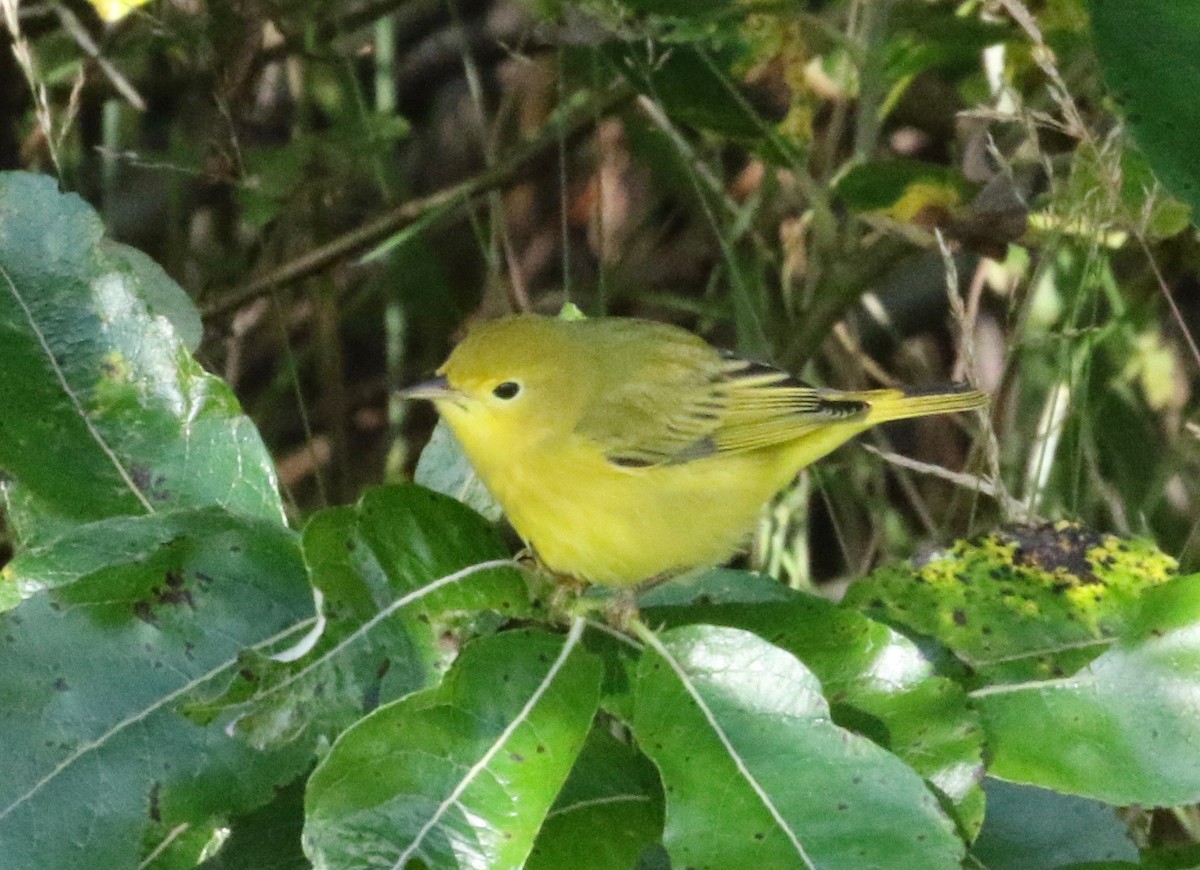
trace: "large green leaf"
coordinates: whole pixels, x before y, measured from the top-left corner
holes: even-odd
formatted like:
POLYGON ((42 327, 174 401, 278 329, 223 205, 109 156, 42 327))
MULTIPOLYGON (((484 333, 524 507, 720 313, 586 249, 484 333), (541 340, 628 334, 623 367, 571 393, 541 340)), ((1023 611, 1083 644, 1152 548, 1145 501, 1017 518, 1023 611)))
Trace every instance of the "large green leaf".
POLYGON ((900 760, 868 740, 833 725, 817 679, 790 654, 743 630, 699 625, 669 630, 661 635, 661 653, 648 649, 638 670, 633 724, 640 746, 660 768, 666 795, 667 813, 664 841, 676 866, 698 868, 770 867, 775 868, 958 868, 965 847, 920 777, 900 760))
MULTIPOLYGON (((867 735, 905 761, 939 788, 954 804, 962 828, 974 834, 983 818, 983 798, 977 784, 983 773, 982 734, 977 715, 968 708, 965 692, 953 681, 935 674, 934 668, 912 641, 887 626, 815 596, 795 592, 775 582, 776 595, 786 595, 786 600, 708 605, 711 593, 700 590, 701 600, 686 606, 646 608, 644 612, 649 624, 670 626, 704 623, 745 629, 799 658, 819 679, 826 698, 831 700, 833 717, 839 724, 867 735)), ((757 575, 740 572, 747 588, 755 587, 757 575)))
POLYGON ((663 823, 663 799, 656 769, 648 759, 634 748, 612 736, 605 723, 592 731, 535 842, 526 870, 560 870, 580 865, 585 855, 588 870, 630 870, 648 847, 660 840, 663 823))
POLYGON ((303 550, 314 586, 322 595, 323 629, 310 651, 292 661, 278 662, 249 652, 220 697, 190 709, 203 719, 230 710, 239 712, 239 730, 259 746, 299 740, 332 740, 339 732, 375 707, 425 687, 441 674, 463 640, 524 609, 527 592, 519 573, 505 559, 505 547, 496 530, 473 511, 447 497, 411 484, 370 489, 355 506, 321 510, 304 529, 303 550))
POLYGON ((1200 576, 1191 574, 1145 594, 1142 611, 1130 634, 1074 676, 1056 680, 987 687, 972 693, 982 715, 994 754, 991 772, 999 777, 1119 804, 1170 806, 1200 801, 1200 658, 1200 576))
MULTIPOLYGON (((132 868, 137 865, 147 824, 170 827, 240 812, 269 800, 275 787, 293 779, 309 761, 308 757, 256 751, 227 734, 228 718, 200 727, 176 712, 181 699, 235 666, 242 648, 293 637, 312 617, 311 598, 296 536, 271 521, 245 519, 210 509, 118 518, 79 527, 65 543, 79 556, 75 581, 42 590, 0 617, 0 814, 0 850, 6 870, 54 867, 132 868), (86 555, 93 545, 124 538, 139 542, 128 557, 101 564, 86 555)), ((13 562, 8 571, 17 582, 43 587, 40 566, 53 563, 55 584, 71 569, 66 559, 35 551, 13 562)))
POLYGON ((0 174, 0 405, 5 409, 0 428, 0 467, 15 481, 6 486, 10 518, 25 544, 44 541, 76 524, 118 515, 142 515, 170 509, 218 505, 235 512, 284 522, 273 465, 253 424, 243 415, 227 385, 201 370, 169 318, 151 305, 180 308, 179 289, 141 255, 103 239, 103 228, 96 214, 77 196, 60 194, 50 178, 20 173, 0 174))
POLYGON ((427 868, 516 868, 526 860, 538 831, 587 736, 599 698, 600 664, 578 645, 583 623, 578 620, 566 638, 537 631, 507 632, 468 645, 440 685, 380 708, 345 732, 309 780, 304 843, 317 868, 405 867, 416 858, 427 868))
POLYGON ((1087 799, 988 778, 983 785, 987 796, 987 818, 978 839, 972 847, 971 854, 989 870, 1054 870, 1068 864, 1089 861, 1137 860, 1139 852, 1129 836, 1128 827, 1118 817, 1114 807, 1087 799))
POLYGON ((1194 132, 1200 128, 1200 67, 1195 63, 1196 48, 1200 43, 1200 5, 1194 2, 1164 2, 1160 0, 1091 0, 1091 16, 1097 51, 1107 85, 1124 108, 1129 130, 1166 188, 1192 207, 1193 215, 1200 213, 1200 144, 1194 132))

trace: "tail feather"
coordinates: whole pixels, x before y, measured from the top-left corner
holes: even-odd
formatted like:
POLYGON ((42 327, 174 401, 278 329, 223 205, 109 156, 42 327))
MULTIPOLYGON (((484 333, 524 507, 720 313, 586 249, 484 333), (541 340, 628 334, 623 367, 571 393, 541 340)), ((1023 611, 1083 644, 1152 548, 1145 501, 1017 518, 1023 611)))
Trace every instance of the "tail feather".
POLYGON ((984 406, 988 400, 987 394, 963 384, 950 384, 929 388, 872 390, 854 394, 852 396, 870 404, 865 423, 871 425, 896 420, 922 416, 967 411, 984 406))

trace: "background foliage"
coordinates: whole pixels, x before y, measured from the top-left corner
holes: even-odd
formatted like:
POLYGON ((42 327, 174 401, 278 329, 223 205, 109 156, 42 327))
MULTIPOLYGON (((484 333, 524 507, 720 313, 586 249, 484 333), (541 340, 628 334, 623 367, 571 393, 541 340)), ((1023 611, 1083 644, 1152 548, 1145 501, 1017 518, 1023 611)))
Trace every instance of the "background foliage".
POLYGON ((0 862, 6 867, 799 867, 1176 868, 1200 866, 1200 646, 1200 459, 1195 422, 1197 300, 1196 4, 1143 0, 734 2, 730 0, 365 0, 359 3, 0 2, 0 170, 0 208, 0 480, 4 493, 0 596, 0 862), (969 378, 994 396, 986 415, 894 425, 832 455, 765 511, 753 552, 735 564, 649 591, 629 632, 547 610, 550 589, 510 560, 515 543, 428 410, 389 402, 388 389, 431 371, 468 322, 517 308, 555 312, 567 300, 587 311, 664 318, 838 388, 969 378))

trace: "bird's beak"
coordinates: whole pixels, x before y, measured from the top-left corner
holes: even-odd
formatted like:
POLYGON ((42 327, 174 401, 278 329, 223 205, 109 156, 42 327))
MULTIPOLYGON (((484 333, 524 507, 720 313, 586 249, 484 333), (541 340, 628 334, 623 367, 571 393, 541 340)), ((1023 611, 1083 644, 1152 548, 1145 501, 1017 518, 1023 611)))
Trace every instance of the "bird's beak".
POLYGON ((450 386, 445 376, 439 376, 432 379, 398 390, 396 395, 403 399, 426 399, 436 401, 456 398, 461 394, 450 386))

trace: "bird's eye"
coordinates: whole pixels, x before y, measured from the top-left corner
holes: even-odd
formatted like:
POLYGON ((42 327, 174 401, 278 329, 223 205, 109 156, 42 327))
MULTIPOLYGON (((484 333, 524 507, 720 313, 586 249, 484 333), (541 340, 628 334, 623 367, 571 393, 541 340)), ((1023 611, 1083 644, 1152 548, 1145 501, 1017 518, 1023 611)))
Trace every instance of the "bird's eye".
POLYGON ((498 398, 504 400, 508 400, 517 396, 521 390, 521 385, 513 381, 505 381, 496 386, 493 390, 493 394, 498 398))

